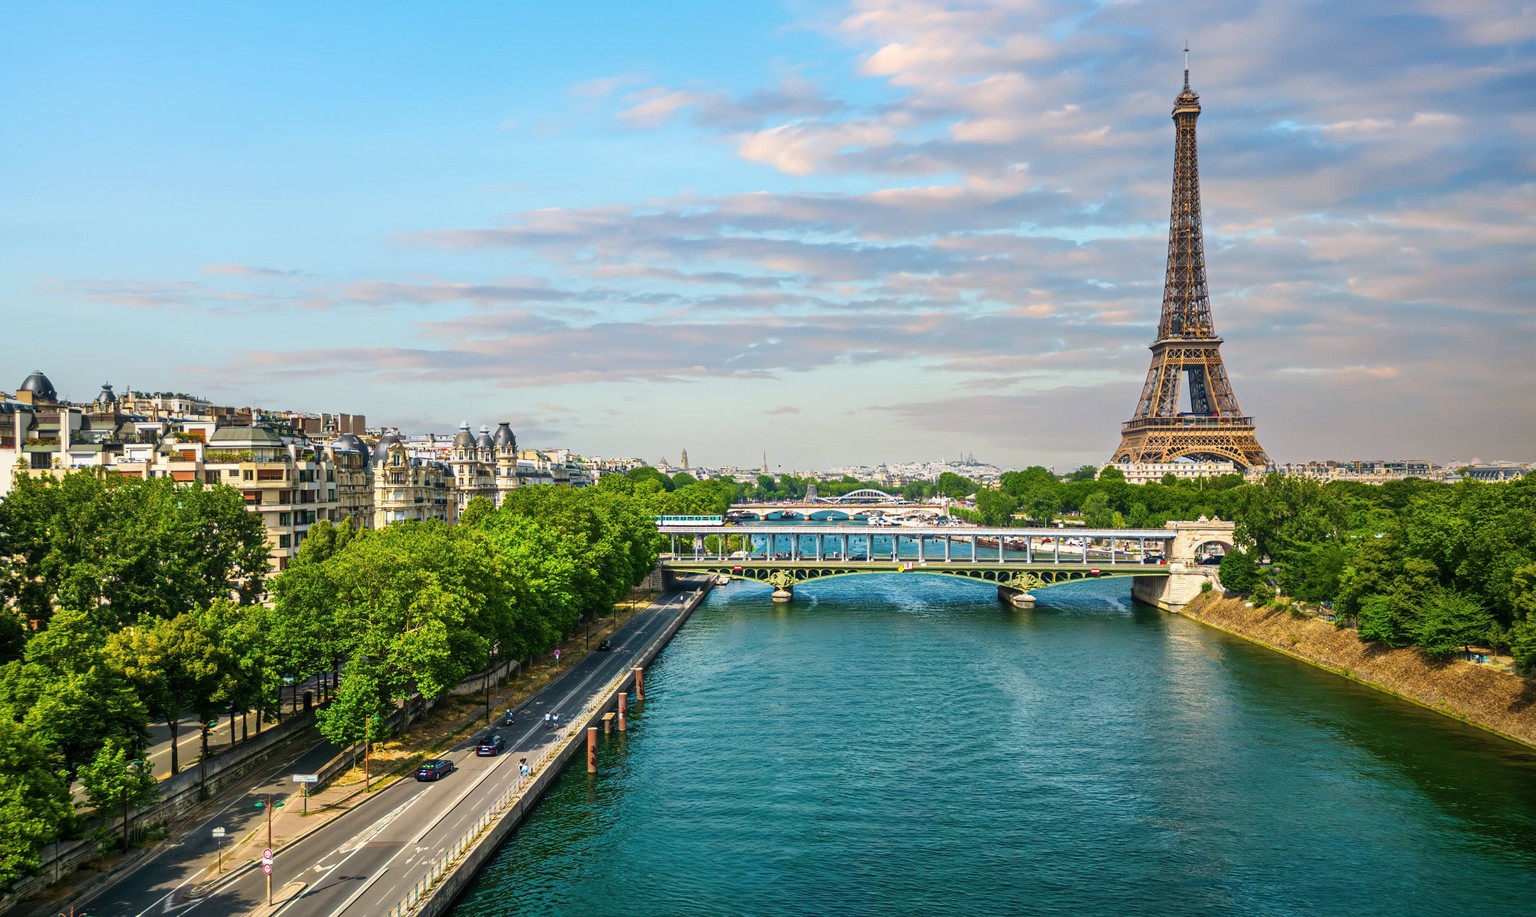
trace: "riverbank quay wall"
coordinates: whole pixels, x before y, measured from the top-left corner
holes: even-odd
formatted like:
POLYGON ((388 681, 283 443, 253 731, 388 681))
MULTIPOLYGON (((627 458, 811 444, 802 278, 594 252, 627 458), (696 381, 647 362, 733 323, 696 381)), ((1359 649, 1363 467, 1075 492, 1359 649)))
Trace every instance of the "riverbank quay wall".
POLYGON ((1331 623, 1276 607, 1253 608, 1243 599, 1224 599, 1219 592, 1210 592, 1175 610, 1186 617, 1522 744, 1536 748, 1536 681, 1489 666, 1456 659, 1435 663, 1416 648, 1390 648, 1380 644, 1361 641, 1353 630, 1335 628, 1331 623))
MULTIPOLYGON (((534 805, 559 778, 565 766, 586 748, 588 727, 602 727, 603 715, 617 708, 619 694, 633 691, 633 671, 630 670, 603 690, 601 702, 587 706, 588 716, 568 728, 561 745, 547 757, 519 798, 491 829, 480 836, 449 871, 409 909, 401 908, 392 913, 404 917, 439 917, 450 912, 454 903, 470 885, 477 873, 521 823, 534 805)), ((638 656, 634 666, 642 668, 649 666, 682 627, 706 596, 712 584, 706 582, 686 599, 681 610, 669 624, 638 656)))

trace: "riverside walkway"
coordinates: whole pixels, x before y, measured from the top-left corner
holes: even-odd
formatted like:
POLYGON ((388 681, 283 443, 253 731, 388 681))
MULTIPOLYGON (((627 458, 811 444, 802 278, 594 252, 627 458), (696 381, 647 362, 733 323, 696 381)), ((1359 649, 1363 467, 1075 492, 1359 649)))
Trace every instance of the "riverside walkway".
POLYGON ((359 787, 330 787, 307 800, 308 817, 299 815, 306 803, 288 775, 314 771, 317 762, 308 760, 269 770, 270 776, 246 793, 223 798, 214 812, 89 902, 89 912, 138 916, 186 913, 270 917, 277 914, 369 917, 443 913, 480 863, 511 830, 585 742, 585 727, 610 708, 618 692, 632 691, 634 669, 653 660, 702 599, 706 581, 664 595, 621 626, 609 639, 613 650, 588 654, 515 711, 513 727, 497 726, 507 745, 499 756, 479 758, 473 752, 484 727, 439 756, 454 761, 457 769, 438 782, 418 783, 408 775, 364 794, 359 787), (270 798, 284 802, 272 821, 272 904, 268 906, 260 857, 268 843, 265 822, 250 818, 253 800, 270 798), (222 854, 223 874, 217 872, 219 854, 210 829, 231 824, 222 854), (544 728, 544 713, 559 712, 563 725, 558 731, 544 728), (525 757, 535 769, 531 779, 519 779, 518 762, 525 757))

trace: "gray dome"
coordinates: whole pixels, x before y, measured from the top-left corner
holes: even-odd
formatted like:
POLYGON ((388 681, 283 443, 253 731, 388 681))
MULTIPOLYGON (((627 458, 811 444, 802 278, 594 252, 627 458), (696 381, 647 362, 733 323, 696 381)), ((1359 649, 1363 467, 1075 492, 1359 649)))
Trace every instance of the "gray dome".
POLYGON ((374 463, 382 462, 387 456, 390 445, 404 442, 404 437, 398 433, 388 433, 380 437, 374 449, 372 459, 374 463))
POLYGON ((354 434, 349 433, 339 437, 330 444, 333 451, 355 453, 367 455, 369 451, 368 447, 354 434))
POLYGON ((475 437, 471 434, 468 422, 466 421, 460 424, 459 431, 453 439, 453 446, 455 449, 464 448, 475 448, 475 437))
POLYGON ((219 426, 208 440, 209 445, 269 446, 281 447, 283 443, 279 436, 269 428, 257 426, 250 427, 238 426, 219 426))
POLYGON ((500 422, 494 438, 494 444, 498 447, 503 447, 515 451, 516 449, 516 439, 507 422, 500 422))
POLYGON ((475 442, 476 448, 483 449, 495 449, 495 444, 489 433, 489 429, 486 425, 482 425, 480 429, 480 433, 475 442))
POLYGON ((30 392, 36 401, 56 402, 58 398, 57 392, 51 380, 40 370, 34 370, 22 383, 18 390, 30 392))

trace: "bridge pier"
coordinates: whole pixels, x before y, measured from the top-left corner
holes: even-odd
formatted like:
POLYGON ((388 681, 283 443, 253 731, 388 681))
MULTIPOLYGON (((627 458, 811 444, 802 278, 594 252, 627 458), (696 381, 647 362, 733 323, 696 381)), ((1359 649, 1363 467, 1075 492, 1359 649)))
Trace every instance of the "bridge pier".
POLYGON ((1036 604, 1036 598, 1030 593, 1006 586, 998 586, 997 592, 999 600, 1019 609, 1033 609, 1036 604))
POLYGON ((1212 582, 1212 576, 1206 572, 1213 568, 1187 567, 1182 564, 1172 564, 1168 575, 1161 577, 1133 577, 1132 594, 1135 599, 1155 606, 1165 611, 1178 611, 1199 595, 1205 583, 1212 582))
POLYGON ((771 597, 772 602, 777 603, 787 603, 793 601, 794 595, 793 586, 787 587, 779 587, 774 590, 771 597))

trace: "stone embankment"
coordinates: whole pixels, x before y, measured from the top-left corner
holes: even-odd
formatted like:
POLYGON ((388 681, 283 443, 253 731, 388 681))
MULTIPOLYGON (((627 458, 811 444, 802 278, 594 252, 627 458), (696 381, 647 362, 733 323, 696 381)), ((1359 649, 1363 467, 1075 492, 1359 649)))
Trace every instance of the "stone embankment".
POLYGON ((1359 640, 1353 630, 1335 628, 1331 623, 1278 608, 1252 608, 1242 599, 1223 599, 1216 593, 1206 593, 1180 610, 1185 616, 1529 746, 1536 747, 1536 681, 1490 667, 1457 659, 1436 663, 1414 648, 1395 649, 1359 640))

